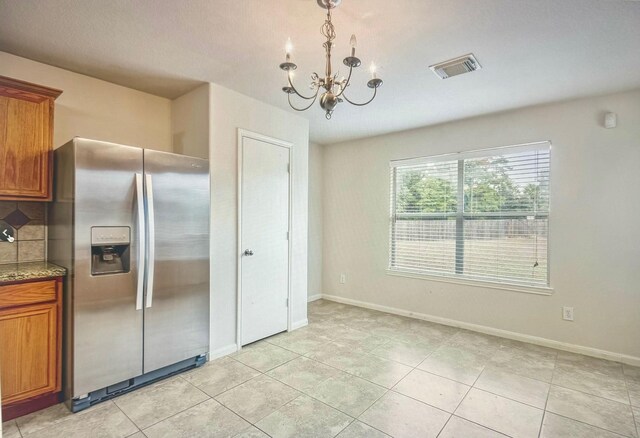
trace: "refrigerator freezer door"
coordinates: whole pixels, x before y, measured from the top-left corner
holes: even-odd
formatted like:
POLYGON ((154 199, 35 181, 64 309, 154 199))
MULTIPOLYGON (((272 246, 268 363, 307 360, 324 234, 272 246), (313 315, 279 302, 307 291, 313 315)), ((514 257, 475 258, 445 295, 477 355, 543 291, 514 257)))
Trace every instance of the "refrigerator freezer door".
POLYGON ((143 172, 143 149, 75 138, 75 199, 74 256, 72 281, 73 331, 70 341, 73 348, 73 396, 79 396, 142 374, 143 348, 143 311, 135 308, 141 306, 137 296, 140 263, 139 254, 140 235, 139 230, 139 203, 145 201, 138 198, 136 175, 143 172), (104 275, 91 275, 92 248, 91 243, 92 227, 123 227, 130 229, 129 272, 104 275))
POLYGON ((153 205, 153 214, 148 210, 148 229, 154 232, 148 234, 148 257, 148 272, 153 272, 153 279, 147 278, 147 285, 152 283, 153 290, 146 289, 144 335, 144 373, 208 352, 209 339, 209 187, 208 164, 205 160, 149 150, 144 150, 144 159, 147 206, 153 205))

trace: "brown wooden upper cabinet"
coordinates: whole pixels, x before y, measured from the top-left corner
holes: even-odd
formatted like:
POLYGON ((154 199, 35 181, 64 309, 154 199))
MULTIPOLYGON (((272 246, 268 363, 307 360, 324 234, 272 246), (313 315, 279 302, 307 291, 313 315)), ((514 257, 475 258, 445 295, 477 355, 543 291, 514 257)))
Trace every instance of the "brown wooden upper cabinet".
POLYGON ((58 90, 6 77, 0 75, 0 200, 25 200, 44 201, 51 200, 53 145, 53 128, 54 100, 63 92, 58 90))

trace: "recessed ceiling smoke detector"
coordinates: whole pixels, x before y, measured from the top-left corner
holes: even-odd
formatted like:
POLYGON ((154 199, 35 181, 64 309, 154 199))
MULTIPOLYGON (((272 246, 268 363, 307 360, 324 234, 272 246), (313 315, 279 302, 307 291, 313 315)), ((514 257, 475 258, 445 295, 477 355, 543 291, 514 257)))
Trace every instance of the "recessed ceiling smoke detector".
POLYGON ((439 78, 444 79, 474 71, 482 68, 478 61, 472 53, 466 55, 436 64, 429 67, 439 78))

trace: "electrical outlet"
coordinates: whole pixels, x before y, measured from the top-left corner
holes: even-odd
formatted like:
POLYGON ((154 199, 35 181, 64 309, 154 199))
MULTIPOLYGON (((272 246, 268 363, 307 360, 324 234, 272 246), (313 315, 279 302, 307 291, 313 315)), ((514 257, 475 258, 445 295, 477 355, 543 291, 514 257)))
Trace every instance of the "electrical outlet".
POLYGON ((572 307, 563 307, 563 319, 569 321, 573 321, 574 319, 574 308, 572 307))
POLYGON ((344 273, 340 275, 340 284, 345 284, 346 282, 346 273, 345 275, 344 273))

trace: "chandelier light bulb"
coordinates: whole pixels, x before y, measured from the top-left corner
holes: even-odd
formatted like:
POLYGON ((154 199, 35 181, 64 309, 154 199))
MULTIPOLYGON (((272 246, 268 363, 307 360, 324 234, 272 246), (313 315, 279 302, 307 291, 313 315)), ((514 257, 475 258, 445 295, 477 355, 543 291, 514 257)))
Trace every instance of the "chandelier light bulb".
POLYGON ((355 34, 352 34, 351 39, 350 37, 351 55, 353 57, 355 57, 355 50, 357 46, 357 40, 355 34))
POLYGON ((374 62, 372 62, 370 66, 370 70, 372 77, 372 79, 377 79, 377 68, 374 62))
POLYGON ((286 44, 285 43, 286 59, 288 61, 290 61, 291 55, 291 53, 293 49, 291 38, 288 38, 286 44))

